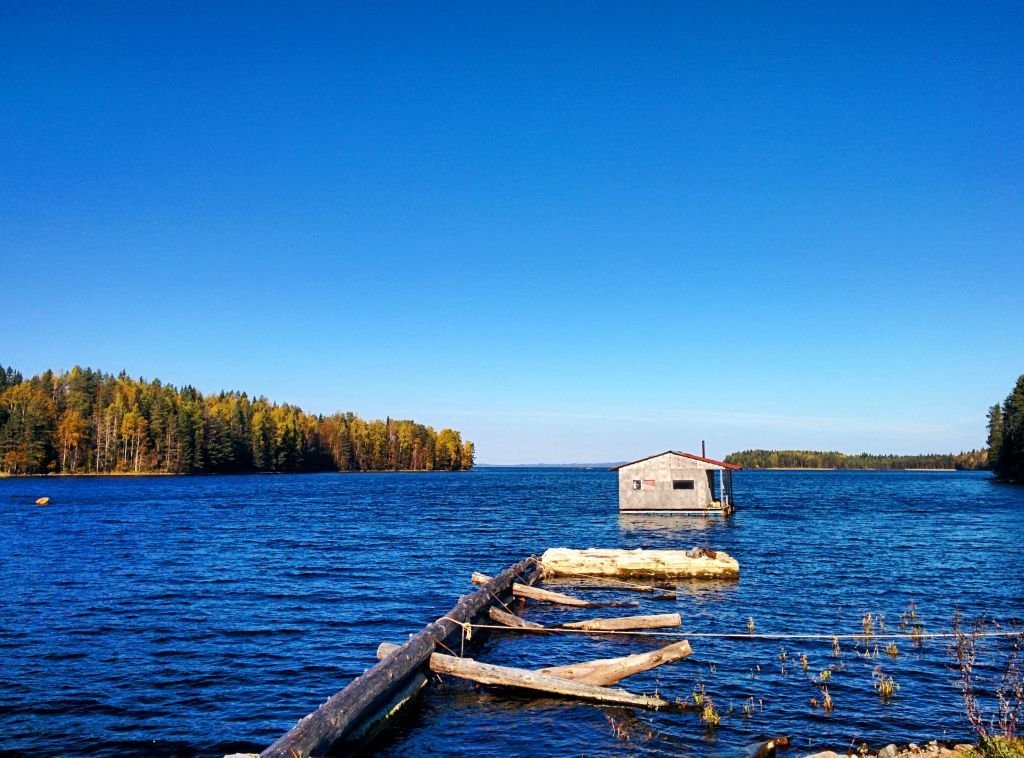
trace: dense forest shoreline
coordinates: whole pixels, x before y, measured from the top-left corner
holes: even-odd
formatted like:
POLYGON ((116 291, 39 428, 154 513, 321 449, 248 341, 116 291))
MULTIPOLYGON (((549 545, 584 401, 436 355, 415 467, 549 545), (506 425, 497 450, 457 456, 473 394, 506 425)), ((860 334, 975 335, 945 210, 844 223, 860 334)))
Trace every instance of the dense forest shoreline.
POLYGON ((731 453, 725 458, 726 462, 739 465, 746 469, 793 470, 866 470, 885 471, 920 470, 924 471, 983 470, 988 469, 988 451, 983 449, 962 452, 958 454, 876 455, 865 453, 850 455, 834 451, 777 450, 754 449, 731 453))
POLYGON ((224 392, 205 396, 191 386, 176 388, 156 380, 134 379, 123 372, 117 376, 77 366, 64 374, 48 371, 26 380, 18 371, 0 366, 0 471, 8 475, 59 475, 267 473, 469 470, 474 464, 474 446, 453 429, 437 430, 411 420, 364 420, 352 412, 314 416, 293 405, 273 403, 264 397, 251 398, 244 392, 224 392))

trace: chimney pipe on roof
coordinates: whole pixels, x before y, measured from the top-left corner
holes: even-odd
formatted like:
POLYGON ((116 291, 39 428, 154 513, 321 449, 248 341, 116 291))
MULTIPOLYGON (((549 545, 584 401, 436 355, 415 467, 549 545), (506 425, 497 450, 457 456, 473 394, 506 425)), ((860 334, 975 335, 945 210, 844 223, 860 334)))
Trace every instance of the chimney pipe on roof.
POLYGON ((706 458, 705 443, 704 439, 703 441, 702 439, 702 446, 701 451, 702 449, 701 457, 706 458))

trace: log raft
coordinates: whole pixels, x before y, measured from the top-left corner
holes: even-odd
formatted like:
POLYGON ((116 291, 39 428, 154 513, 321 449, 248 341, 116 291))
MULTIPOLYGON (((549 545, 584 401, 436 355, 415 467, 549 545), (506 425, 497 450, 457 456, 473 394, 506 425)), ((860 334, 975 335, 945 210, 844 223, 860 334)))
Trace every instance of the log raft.
POLYGON ((553 548, 546 551, 540 558, 545 577, 565 576, 584 577, 657 578, 736 578, 740 575, 738 561, 725 553, 699 548, 690 551, 674 550, 653 550, 595 549, 579 550, 563 548, 553 548))
MULTIPOLYGON (((454 608, 400 646, 381 646, 382 659, 321 705, 260 754, 261 758, 296 758, 365 745, 427 684, 427 669, 481 682, 603 702, 654 708, 678 707, 660 698, 635 694, 606 687, 624 677, 690 655, 689 645, 684 640, 648 653, 555 667, 540 671, 501 667, 437 653, 439 644, 456 649, 471 624, 492 620, 501 624, 536 629, 540 626, 507 612, 506 604, 516 597, 589 608, 637 603, 597 603, 535 588, 531 585, 546 576, 576 576, 634 578, 738 577, 739 564, 727 554, 701 549, 691 551, 591 550, 551 549, 539 561, 534 555, 513 565, 493 578, 477 574, 473 578, 482 588, 461 598, 454 608)), ((678 615, 665 614, 661 616, 595 620, 562 626, 588 632, 603 629, 650 628, 679 624, 678 615)))
POLYGON ((513 582, 525 579, 528 584, 540 577, 540 568, 536 558, 532 556, 504 570, 476 592, 462 597, 457 605, 443 617, 429 625, 326 701, 317 710, 303 718, 289 731, 261 753, 261 758, 291 758, 327 753, 333 746, 361 744, 373 737, 415 693, 417 676, 434 652, 438 640, 447 644, 450 638, 460 639, 463 629, 462 624, 471 622, 479 615, 486 612, 494 599, 509 596, 513 582))

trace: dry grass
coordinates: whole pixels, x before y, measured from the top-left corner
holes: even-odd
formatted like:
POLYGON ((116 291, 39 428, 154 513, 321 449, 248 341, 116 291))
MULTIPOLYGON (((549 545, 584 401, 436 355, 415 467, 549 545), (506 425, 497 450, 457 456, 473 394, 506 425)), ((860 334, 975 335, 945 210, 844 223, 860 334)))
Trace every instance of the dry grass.
MULTIPOLYGON (((979 739, 979 746, 985 755, 1022 755, 997 751, 1020 749, 1022 744, 1016 733, 1024 711, 1024 663, 1020 660, 1024 649, 1024 629, 1017 625, 1010 639, 1010 648, 1003 654, 1001 662, 997 657, 994 667, 1001 673, 987 676, 977 674, 979 646, 987 629, 996 625, 983 616, 976 619, 966 628, 964 620, 958 610, 954 615, 952 626, 953 637, 948 650, 960 675, 959 682, 966 715, 979 739), (977 693, 987 691, 994 693, 995 709, 987 715, 977 693)), ((995 650, 983 651, 996 656, 995 650)))

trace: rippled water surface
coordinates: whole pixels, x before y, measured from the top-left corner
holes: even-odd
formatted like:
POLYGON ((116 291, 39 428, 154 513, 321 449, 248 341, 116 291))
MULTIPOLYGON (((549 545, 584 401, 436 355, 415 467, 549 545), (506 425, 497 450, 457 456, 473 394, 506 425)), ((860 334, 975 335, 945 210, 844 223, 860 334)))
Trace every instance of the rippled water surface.
MULTIPOLYGON (((621 751, 729 754, 759 738, 787 733, 799 747, 969 738, 943 642, 900 640, 897 659, 845 640, 837 659, 830 640, 788 642, 703 638, 700 633, 744 632, 752 616, 758 633, 859 633, 863 613, 884 614, 886 630, 895 631, 912 600, 927 631, 947 631, 955 606, 972 616, 984 611, 1003 621, 1024 615, 1024 489, 994 484, 986 473, 740 472, 735 478, 738 513, 730 521, 619 516, 614 474, 606 471, 483 469, 465 474, 416 474, 0 480, 0 749, 38 754, 209 754, 263 748, 372 663, 378 641, 400 641, 452 607, 473 570, 492 572, 549 546, 683 548, 705 544, 732 554, 742 564, 739 582, 683 584, 675 602, 642 600, 641 612, 681 612, 694 649, 692 658, 625 680, 628 689, 686 697, 702 682, 724 719, 710 736, 692 714, 639 712, 479 690, 453 683, 433 688, 376 748, 385 753, 597 754, 621 751), (822 693, 811 677, 831 666, 832 715, 809 704, 822 693), (883 704, 871 686, 877 666, 901 686, 892 702, 883 704), (52 498, 48 508, 32 505, 43 494, 52 498)), ((490 662, 536 667, 647 650, 667 641, 638 637, 527 637, 492 635, 474 655, 490 662)), ((594 613, 530 606, 523 614, 551 624, 594 613)), ((603 593, 604 599, 631 599, 621 593, 603 593)))

